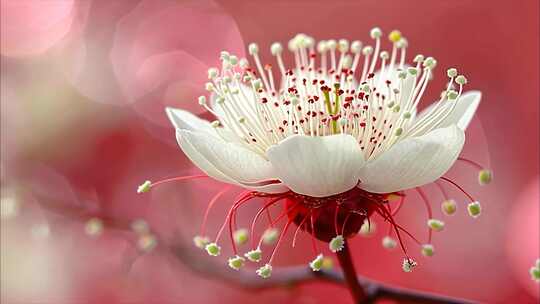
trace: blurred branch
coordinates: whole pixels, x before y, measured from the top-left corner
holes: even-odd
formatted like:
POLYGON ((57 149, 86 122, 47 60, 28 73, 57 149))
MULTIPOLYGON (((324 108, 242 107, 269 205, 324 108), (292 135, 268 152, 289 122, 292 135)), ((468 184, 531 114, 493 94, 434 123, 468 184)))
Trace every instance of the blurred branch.
MULTIPOLYGON (((302 284, 315 281, 322 281, 345 286, 345 279, 343 273, 331 270, 323 270, 316 272, 305 266, 297 266, 281 267, 275 270, 269 279, 261 279, 252 271, 233 271, 225 267, 214 259, 207 257, 201 257, 201 251, 188 244, 190 243, 177 236, 176 243, 168 245, 163 242, 158 242, 160 249, 169 254, 177 262, 183 265, 199 275, 217 281, 251 290, 257 290, 281 287, 290 288, 302 284)), ((376 303, 379 299, 390 299, 402 303, 439 304, 473 303, 463 299, 447 297, 441 295, 394 287, 359 276, 358 280, 365 294, 364 298, 359 300, 358 304, 376 303)), ((46 202, 42 197, 39 201, 40 206, 49 211, 76 221, 85 221, 92 217, 98 216, 86 211, 81 207, 57 203, 46 202)), ((130 220, 114 218, 99 215, 107 227, 121 230, 130 231, 130 220)), ((141 256, 136 254, 134 258, 141 256)))

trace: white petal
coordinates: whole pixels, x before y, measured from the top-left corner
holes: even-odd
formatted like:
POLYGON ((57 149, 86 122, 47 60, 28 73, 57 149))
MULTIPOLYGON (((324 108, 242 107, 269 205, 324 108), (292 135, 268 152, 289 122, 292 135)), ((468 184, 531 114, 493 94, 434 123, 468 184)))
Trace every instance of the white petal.
POLYGON ((377 193, 387 193, 412 188, 433 182, 445 173, 450 168, 457 158, 463 146, 465 138, 464 132, 453 124, 452 126, 434 130, 422 136, 405 139, 395 145, 389 150, 365 166, 361 171, 361 182, 359 187, 367 191, 377 193))
POLYGON ((193 114, 187 111, 170 107, 166 107, 166 113, 169 119, 175 128, 176 129, 184 129, 194 131, 201 131, 208 132, 212 134, 216 134, 213 128, 209 122, 205 120, 200 118, 193 114))
MULTIPOLYGON (((243 184, 252 184, 270 180, 277 180, 276 176, 269 161, 268 161, 258 154, 235 144, 226 142, 220 139, 201 132, 177 129, 177 139, 181 147, 191 160, 199 167, 208 174, 214 177, 215 171, 211 171, 212 167, 228 179, 243 184)), ((219 174, 215 179, 219 179, 219 174)))
POLYGON ((362 153, 356 140, 351 136, 342 134, 322 137, 315 137, 296 135, 285 139, 277 145, 270 147, 267 151, 267 156, 274 167, 279 179, 289 187, 294 192, 315 197, 324 197, 344 192, 356 186, 358 182, 359 170, 364 164, 362 153))
MULTIPOLYGON (((482 95, 480 91, 468 91, 461 95, 457 102, 456 106, 454 110, 439 126, 439 128, 446 127, 451 125, 456 124, 460 129, 465 130, 474 116, 475 113, 479 105, 482 95)), ((421 119, 427 113, 428 113, 435 104, 433 103, 419 114, 417 119, 421 119)))

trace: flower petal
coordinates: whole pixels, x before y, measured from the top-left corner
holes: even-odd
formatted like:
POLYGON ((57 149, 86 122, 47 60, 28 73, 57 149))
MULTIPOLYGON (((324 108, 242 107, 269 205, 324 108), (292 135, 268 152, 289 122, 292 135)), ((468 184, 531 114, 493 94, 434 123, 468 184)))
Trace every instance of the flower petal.
MULTIPOLYGON (((443 128, 455 124, 462 130, 466 130, 476 111, 479 105, 482 95, 480 91, 475 90, 466 92, 455 102, 457 102, 456 106, 454 110, 439 126, 439 128, 443 128)), ((420 119, 428 113, 435 104, 435 102, 421 112, 416 119, 420 119)))
POLYGON ((367 191, 377 193, 388 193, 420 186, 434 181, 444 174, 452 165, 457 158, 463 146, 465 138, 464 132, 455 125, 449 127, 437 129, 418 137, 407 138, 393 146, 391 149, 362 168, 360 177, 361 181, 359 187, 367 191))
POLYGON ((169 119, 173 125, 176 129, 183 129, 193 131, 200 131, 207 132, 212 134, 216 133, 210 123, 210 122, 200 118, 193 114, 187 111, 170 107, 166 107, 166 113, 169 119))
POLYGON ((358 143, 352 136, 340 134, 322 137, 315 137, 296 135, 285 139, 277 145, 270 147, 267 151, 267 156, 274 167, 278 177, 284 183, 292 190, 297 193, 317 197, 324 197, 344 192, 356 186, 358 182, 359 170, 365 163, 358 143))
POLYGON ((182 149, 195 164, 209 175, 219 180, 223 177, 241 184, 249 186, 264 186, 263 181, 277 180, 277 179, 271 164, 260 155, 236 144, 226 142, 216 137, 210 136, 206 133, 186 130, 177 129, 177 139, 182 149), (222 174, 218 175, 214 176, 217 171, 222 174))

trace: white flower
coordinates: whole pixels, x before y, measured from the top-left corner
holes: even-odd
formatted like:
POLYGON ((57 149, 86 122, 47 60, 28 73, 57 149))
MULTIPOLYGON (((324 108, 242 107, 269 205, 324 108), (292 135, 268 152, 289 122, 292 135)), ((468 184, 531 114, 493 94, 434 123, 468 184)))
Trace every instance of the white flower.
POLYGON ((208 175, 220 181, 265 193, 279 193, 289 191, 314 197, 325 197, 345 192, 356 186, 373 193, 388 193, 420 186, 437 180, 454 164, 466 139, 464 133, 479 104, 482 94, 476 90, 461 94, 464 82, 457 83, 454 69, 450 72, 450 82, 443 97, 418 114, 418 105, 437 62, 431 57, 415 62, 416 68, 409 72, 397 53, 404 52, 406 44, 382 60, 377 47, 373 56, 367 55, 367 62, 361 74, 359 58, 366 55, 359 52, 348 54, 344 47, 336 49, 320 48, 321 68, 309 54, 315 51, 313 38, 301 34, 290 41, 289 46, 297 55, 296 66, 288 71, 283 65, 282 52, 273 52, 277 59, 282 86, 277 87, 271 68, 262 66, 257 52, 251 52, 258 71, 256 75, 250 67, 244 69, 229 62, 228 57, 222 57, 224 67, 217 73, 213 72, 211 102, 201 104, 219 119, 213 123, 201 119, 183 110, 167 108, 166 113, 175 127, 179 145, 192 162, 208 175), (350 55, 353 59, 351 69, 342 70, 343 58, 350 55), (449 97, 455 86, 458 94, 454 100, 449 97), (380 73, 373 73, 380 61, 380 73))

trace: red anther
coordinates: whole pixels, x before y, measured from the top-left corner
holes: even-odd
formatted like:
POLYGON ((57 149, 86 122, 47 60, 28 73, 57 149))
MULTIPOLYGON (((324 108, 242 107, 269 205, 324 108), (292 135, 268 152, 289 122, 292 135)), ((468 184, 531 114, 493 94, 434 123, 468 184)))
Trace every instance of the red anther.
POLYGON ((311 52, 309 56, 311 57, 309 58, 316 58, 317 57, 316 54, 317 53, 311 52))
POLYGON ((316 100, 314 101, 317 101, 319 100, 319 96, 314 96, 312 97, 316 100))
POLYGON ((265 70, 270 70, 272 68, 271 64, 266 64, 264 67, 265 70))
POLYGON ((261 100, 262 103, 264 104, 268 102, 267 98, 265 97, 264 96, 261 100))
POLYGON ((316 80, 318 79, 314 79, 313 81, 312 79, 312 85, 316 85, 318 81, 316 80))
POLYGON ((369 106, 368 105, 364 105, 363 108, 365 110, 367 110, 369 106))
POLYGON ((275 107, 279 107, 279 103, 278 102, 274 102, 274 105, 275 107))
POLYGON ((307 83, 307 79, 303 78, 302 80, 304 87, 307 83))
POLYGON ((374 77, 376 75, 374 73, 370 73, 369 75, 368 73, 368 79, 370 79, 374 77))
POLYGON ((391 84, 391 81, 390 80, 386 80, 386 84, 389 85, 391 84))
POLYGON ((320 84, 322 85, 326 82, 324 80, 320 80, 319 83, 320 84))

